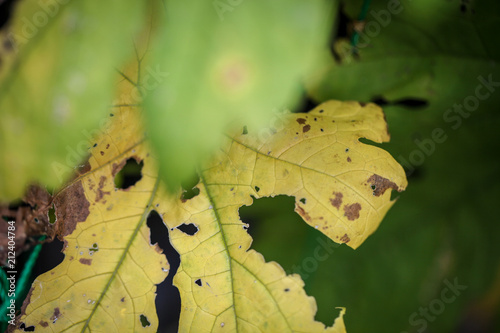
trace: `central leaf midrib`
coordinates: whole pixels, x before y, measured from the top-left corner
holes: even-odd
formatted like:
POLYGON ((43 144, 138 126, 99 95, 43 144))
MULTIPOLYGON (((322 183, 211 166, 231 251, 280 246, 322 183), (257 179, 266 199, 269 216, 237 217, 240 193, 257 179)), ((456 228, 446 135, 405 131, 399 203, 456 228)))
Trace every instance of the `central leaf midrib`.
POLYGON ((233 278, 232 259, 230 255, 225 234, 223 228, 222 222, 215 202, 213 197, 210 192, 208 185, 202 171, 199 172, 201 182, 205 188, 206 194, 211 206, 212 206, 213 210, 215 216, 220 229, 222 239, 224 247, 225 248, 229 258, 229 268, 231 285, 232 301, 234 308, 234 317, 236 328, 236 332, 238 332, 238 322, 236 312, 236 307, 234 287, 233 278))

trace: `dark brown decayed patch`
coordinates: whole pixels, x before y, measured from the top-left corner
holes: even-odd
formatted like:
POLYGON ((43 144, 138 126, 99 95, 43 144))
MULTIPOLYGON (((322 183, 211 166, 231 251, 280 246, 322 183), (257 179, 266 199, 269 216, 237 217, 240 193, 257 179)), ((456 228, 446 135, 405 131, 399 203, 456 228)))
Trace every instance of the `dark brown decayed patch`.
POLYGON ((309 125, 305 125, 303 128, 303 132, 305 133, 309 131, 311 128, 311 126, 309 125))
MULTIPOLYGON (((17 212, 15 220, 16 219, 19 230, 16 230, 16 241, 23 238, 23 232, 28 236, 46 234, 53 239, 54 235, 54 228, 49 222, 49 217, 48 213, 50 208, 52 205, 52 197, 48 191, 43 187, 35 184, 28 187, 24 201, 28 203, 32 207, 20 207, 17 212), (24 220, 24 224, 20 222, 24 220)), ((2 245, 1 240, 0 245, 2 245)))
POLYGON ((85 265, 91 265, 92 261, 92 259, 82 258, 81 259, 80 257, 79 262, 85 265))
POLYGON ((105 194, 108 195, 111 193, 108 191, 104 191, 102 190, 104 186, 106 181, 106 177, 101 175, 98 188, 96 193, 96 197, 95 201, 98 202, 102 199, 105 194))
POLYGON ((113 163, 112 168, 112 175, 113 177, 124 167, 126 163, 126 158, 119 163, 113 163))
POLYGON ((351 240, 350 239, 347 234, 343 234, 345 235, 341 237, 340 240, 341 241, 345 243, 347 243, 351 240))
POLYGON ((42 320, 38 323, 41 325, 41 326, 45 328, 46 327, 48 327, 48 323, 42 320))
POLYGON ((63 192, 56 196, 54 202, 56 218, 56 233, 61 240, 66 236, 72 233, 76 227, 76 223, 85 221, 89 213, 90 204, 85 195, 81 180, 80 180, 64 189, 63 192))
POLYGON ((344 217, 345 215, 348 219, 349 220, 354 220, 359 218, 359 211, 361 210, 361 206, 359 203, 355 203, 353 204, 344 206, 344 217))
POLYGON ((307 221, 311 221, 311 217, 309 215, 301 206, 297 205, 296 204, 295 211, 307 221))
POLYGON ((339 192, 333 192, 333 193, 335 196, 335 198, 330 198, 330 203, 331 201, 332 206, 338 209, 339 209, 342 203, 343 194, 339 192))
POLYGON ((49 318, 54 322, 60 317, 61 313, 59 307, 55 307, 53 315, 49 318))
POLYGON ((306 120, 307 119, 302 118, 298 118, 296 121, 300 124, 305 124, 306 120))
POLYGON ((82 175, 90 171, 91 167, 89 162, 88 159, 87 159, 85 163, 81 165, 78 166, 76 172, 80 175, 82 175))
POLYGON ((402 192, 401 191, 395 183, 387 179, 376 174, 374 174, 366 181, 376 188, 373 189, 373 193, 375 196, 379 196, 385 193, 385 191, 389 188, 402 192))

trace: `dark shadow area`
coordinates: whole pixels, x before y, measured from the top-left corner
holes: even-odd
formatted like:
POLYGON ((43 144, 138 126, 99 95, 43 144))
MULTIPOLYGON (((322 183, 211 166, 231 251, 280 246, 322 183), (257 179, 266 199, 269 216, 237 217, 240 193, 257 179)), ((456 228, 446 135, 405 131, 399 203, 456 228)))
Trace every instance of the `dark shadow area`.
POLYGON ((6 0, 4 1, 0 1, 0 28, 4 28, 3 27, 8 21, 11 15, 13 7, 15 0, 6 0))
POLYGON ((295 108, 292 111, 292 113, 306 113, 310 111, 320 104, 317 103, 312 99, 304 92, 303 93, 302 98, 295 108))
POLYGON ((172 333, 177 332, 180 314, 180 295, 178 289, 172 285, 173 278, 180 264, 180 256, 170 243, 168 230, 157 212, 152 210, 147 219, 147 224, 151 231, 150 238, 151 245, 157 243, 162 250, 167 259, 170 266, 169 272, 167 278, 161 283, 157 287, 155 303, 159 320, 158 333, 172 333))
POLYGON ((410 97, 393 101, 389 101, 382 96, 375 96, 370 101, 382 107, 387 106, 393 106, 397 105, 402 106, 409 110, 414 111, 418 111, 426 108, 429 106, 429 102, 425 99, 415 98, 410 97))

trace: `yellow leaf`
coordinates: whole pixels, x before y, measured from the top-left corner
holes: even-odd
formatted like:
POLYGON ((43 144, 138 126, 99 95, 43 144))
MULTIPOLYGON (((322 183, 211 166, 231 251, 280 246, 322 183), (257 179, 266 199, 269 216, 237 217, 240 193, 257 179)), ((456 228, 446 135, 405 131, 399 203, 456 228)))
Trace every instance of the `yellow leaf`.
MULTIPOLYGON (((407 183, 402 167, 384 150, 358 142, 361 136, 377 142, 387 141, 389 137, 382 111, 372 103, 362 108, 358 103, 330 101, 319 106, 308 114, 287 115, 278 122, 284 124, 282 129, 271 128, 269 136, 240 130, 237 135, 228 136, 224 147, 205 169, 200 172, 199 195, 187 201, 155 201, 161 205, 157 209, 170 229, 171 242, 181 256, 181 264, 173 281, 180 291, 182 303, 180 330, 197 332, 227 330, 285 332, 289 331, 316 332, 324 330, 324 325, 314 321, 316 306, 314 299, 305 294, 302 281, 298 275, 286 276, 282 268, 275 262, 266 263, 262 255, 249 249, 252 241, 238 215, 239 207, 252 204, 252 197, 274 196, 281 194, 296 196, 296 210, 308 224, 320 230, 335 241, 346 243, 355 249, 374 231, 391 205, 389 189, 403 190, 407 183), (194 224, 199 231, 192 237, 175 228, 183 224, 194 224)), ((338 318, 335 326, 327 331, 338 332, 344 331, 342 318, 338 318)))
POLYGON ((170 241, 180 256, 181 264, 173 280, 181 295, 180 332, 240 331, 245 332, 345 332, 342 309, 332 328, 315 321, 316 305, 314 298, 307 296, 303 288, 304 283, 298 274, 287 275, 278 263, 265 261, 263 256, 250 248, 252 240, 238 216, 238 208, 252 203, 254 197, 288 195, 296 197, 296 210, 307 223, 323 232, 333 240, 356 248, 374 231, 391 205, 390 194, 392 189, 401 191, 407 186, 403 170, 388 153, 379 148, 361 143, 357 139, 364 137, 376 142, 383 142, 389 139, 382 111, 372 103, 362 108, 358 103, 330 101, 305 114, 289 114, 281 116, 267 132, 248 129, 227 135, 219 153, 200 171, 199 194, 190 199, 183 199, 182 194, 170 195, 159 181, 156 162, 144 140, 140 110, 132 107, 117 107, 98 144, 92 149, 88 167, 67 186, 56 194, 57 229, 65 241, 64 262, 36 279, 17 325, 36 326, 36 331, 155 331, 157 327, 154 298, 155 286, 165 278, 169 267, 164 256, 149 244, 149 231, 144 221, 153 209, 158 212, 169 229, 170 241), (143 162, 142 179, 133 186, 125 190, 115 188, 113 178, 129 157, 143 162), (195 233, 185 233, 181 225, 192 225, 195 233), (146 318, 149 326, 144 327, 142 319, 146 318))

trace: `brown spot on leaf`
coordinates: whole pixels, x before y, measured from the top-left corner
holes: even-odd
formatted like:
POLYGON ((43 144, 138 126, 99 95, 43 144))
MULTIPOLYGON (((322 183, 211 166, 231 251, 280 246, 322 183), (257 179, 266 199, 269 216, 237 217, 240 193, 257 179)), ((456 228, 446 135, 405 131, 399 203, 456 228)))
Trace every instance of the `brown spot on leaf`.
POLYGON ((111 193, 108 191, 102 191, 106 181, 106 177, 102 175, 100 178, 98 190, 97 188, 96 198, 95 201, 98 202, 102 199, 105 194, 108 195, 111 193))
POLYGON ((296 121, 300 124, 305 124, 306 123, 306 119, 302 118, 298 118, 296 121))
POLYGON ((80 258, 79 261, 82 264, 87 265, 91 265, 92 261, 92 259, 82 258, 80 258))
POLYGON ((401 191, 395 183, 390 181, 390 180, 375 174, 368 179, 368 183, 370 183, 373 190, 373 194, 376 196, 379 196, 385 193, 385 191, 389 188, 402 192, 401 191))
POLYGON ((42 320, 38 323, 41 325, 41 326, 45 328, 46 327, 48 327, 48 323, 42 320))
POLYGON ((351 162, 352 161, 350 157, 347 157, 347 162, 351 162))
POLYGON ((72 233, 76 227, 76 223, 85 221, 89 213, 90 204, 85 195, 81 180, 77 181, 67 187, 55 197, 54 203, 56 218, 56 233, 61 240, 66 236, 72 233))
POLYGON ((303 132, 305 133, 309 131, 311 127, 310 125, 305 125, 303 128, 303 132))
POLYGON ((79 175, 82 175, 90 171, 91 167, 89 162, 88 159, 87 159, 85 163, 81 165, 78 166, 77 170, 76 170, 79 175))
POLYGON ((49 318, 53 321, 54 324, 60 316, 61 314, 59 307, 55 307, 53 315, 49 318))
POLYGON ((101 156, 105 155, 104 154, 104 152, 102 151, 100 151, 101 156))
POLYGON ((33 291, 33 289, 35 288, 31 287, 24 301, 23 302, 21 309, 21 314, 16 318, 20 318, 25 315, 25 311, 27 307, 30 303, 30 301, 33 291))
POLYGON ((117 163, 113 163, 112 168, 112 175, 113 177, 124 167, 126 163, 126 159, 125 159, 121 161, 123 162, 117 163))
POLYGON ((309 215, 302 207, 296 204, 295 209, 295 211, 307 221, 311 221, 311 217, 309 215))
POLYGON ((344 234, 340 239, 342 242, 347 243, 351 240, 350 239, 347 234, 344 234))
POLYGON ((342 203, 343 194, 339 192, 333 192, 333 193, 335 196, 335 198, 330 198, 330 201, 332 205, 333 206, 338 209, 339 209, 342 203))
POLYGON ((110 145, 109 142, 106 146, 106 149, 109 149, 110 145))
POLYGON ((344 206, 344 217, 345 215, 348 219, 349 220, 355 220, 359 218, 359 212, 361 209, 362 208, 360 204, 359 203, 355 203, 353 204, 344 206))

